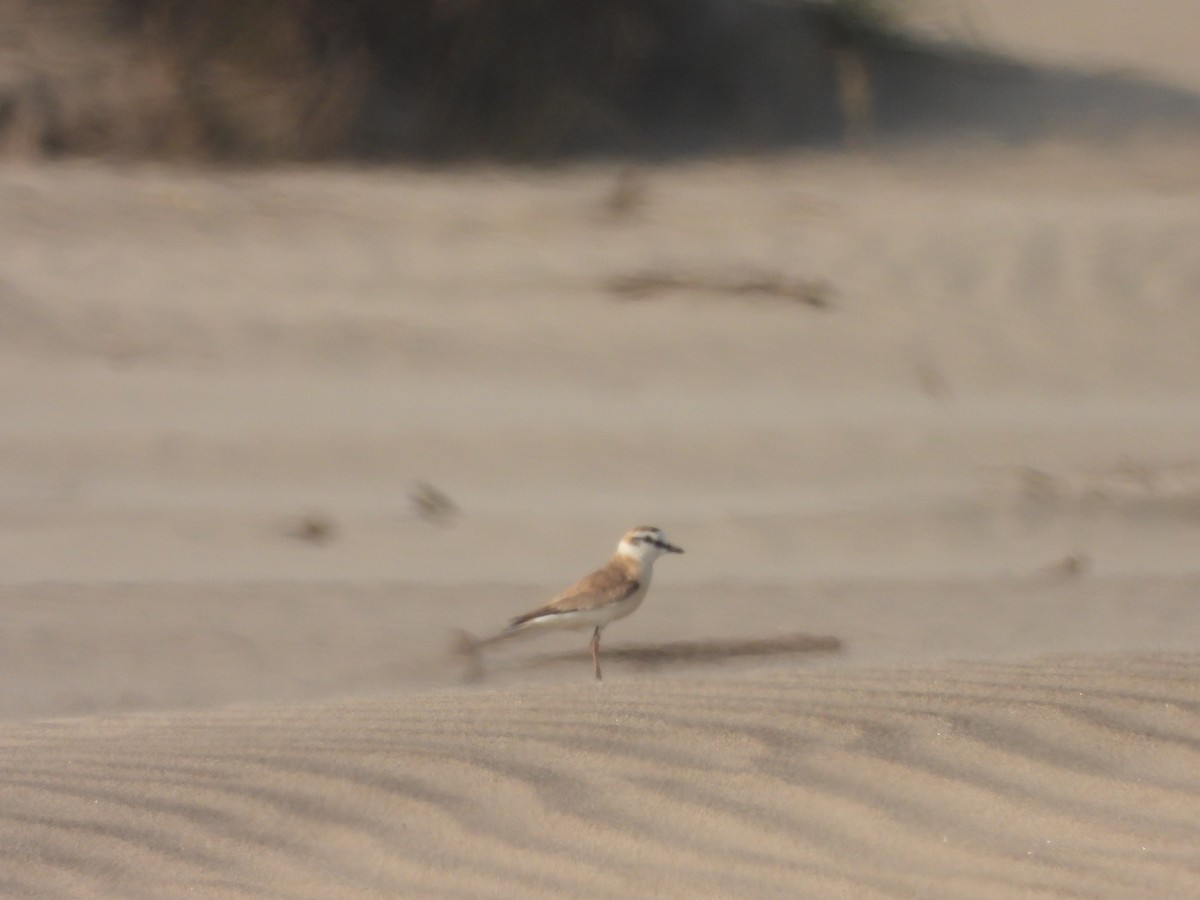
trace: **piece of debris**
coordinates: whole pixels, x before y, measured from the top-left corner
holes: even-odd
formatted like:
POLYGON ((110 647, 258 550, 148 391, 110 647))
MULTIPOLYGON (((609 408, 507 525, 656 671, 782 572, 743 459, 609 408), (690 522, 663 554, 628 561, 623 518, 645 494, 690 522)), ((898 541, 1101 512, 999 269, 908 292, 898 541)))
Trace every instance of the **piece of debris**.
POLYGON ((759 296, 779 298, 821 309, 830 308, 834 288, 825 281, 802 279, 789 279, 777 274, 763 273, 733 274, 729 275, 683 274, 663 272, 642 272, 613 277, 604 284, 607 291, 624 300, 645 300, 666 292, 688 292, 713 293, 737 296, 759 296))
POLYGON ((1060 578, 1065 580, 1077 578, 1086 575, 1091 571, 1093 563, 1090 556, 1082 552, 1076 552, 1067 555, 1060 560, 1050 564, 1043 569, 1044 574, 1056 578, 1060 578))
POLYGON ((409 497, 417 516, 425 520, 439 524, 444 524, 458 513, 458 507, 447 495, 429 483, 422 481, 417 481, 410 492, 409 497))
POLYGON ((336 536, 336 527, 331 517, 321 513, 312 512, 303 515, 288 528, 285 532, 287 536, 312 544, 323 544, 328 542, 336 536))
POLYGON ((484 677, 484 671, 481 650, 483 644, 468 632, 462 629, 453 629, 449 646, 449 654, 452 659, 464 664, 463 682, 468 684, 481 682, 484 677))
POLYGON ((621 169, 603 202, 603 209, 607 217, 612 220, 624 220, 633 217, 645 206, 647 199, 647 183, 643 170, 636 166, 631 165, 621 169))

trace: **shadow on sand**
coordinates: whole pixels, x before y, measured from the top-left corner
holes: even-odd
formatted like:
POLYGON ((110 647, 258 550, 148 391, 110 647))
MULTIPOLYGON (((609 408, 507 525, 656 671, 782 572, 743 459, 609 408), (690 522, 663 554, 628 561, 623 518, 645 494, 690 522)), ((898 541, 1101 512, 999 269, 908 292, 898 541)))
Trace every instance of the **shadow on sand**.
MULTIPOLYGON (((838 637, 798 633, 772 638, 720 639, 606 646, 601 653, 605 661, 619 660, 631 664, 638 670, 654 670, 677 664, 716 663, 745 659, 803 654, 838 653, 844 648, 838 637)), ((539 669, 562 664, 590 664, 590 657, 586 648, 578 651, 537 655, 518 662, 513 668, 524 670, 539 669)), ((478 653, 458 656, 467 664, 464 681, 477 684, 487 676, 478 653)))
MULTIPOLYGON (((837 637, 802 634, 794 634, 774 638, 721 639, 607 646, 603 650, 603 659, 608 660, 619 660, 634 664, 638 669, 655 669, 677 663, 710 663, 746 658, 808 653, 833 653, 842 651, 842 641, 837 637)), ((591 658, 586 651, 538 655, 530 659, 525 666, 533 668, 570 662, 587 661, 591 658)))

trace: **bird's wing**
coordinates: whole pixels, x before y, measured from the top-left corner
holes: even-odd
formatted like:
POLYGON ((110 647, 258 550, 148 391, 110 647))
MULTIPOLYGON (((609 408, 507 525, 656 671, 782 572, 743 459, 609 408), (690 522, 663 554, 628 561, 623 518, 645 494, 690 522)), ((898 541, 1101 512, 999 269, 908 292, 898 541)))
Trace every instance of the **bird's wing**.
POLYGON ((547 616, 578 611, 591 610, 619 602, 633 595, 640 588, 640 582, 627 567, 614 561, 585 577, 540 608, 513 619, 508 628, 514 628, 533 620, 547 616))

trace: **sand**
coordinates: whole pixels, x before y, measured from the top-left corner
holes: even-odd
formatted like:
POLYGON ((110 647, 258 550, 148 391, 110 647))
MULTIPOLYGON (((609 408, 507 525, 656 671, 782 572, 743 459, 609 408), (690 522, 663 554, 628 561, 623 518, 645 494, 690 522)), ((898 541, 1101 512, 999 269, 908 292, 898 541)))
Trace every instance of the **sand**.
POLYGON ((6 773, 0 829, 8 858, 2 883, 9 895, 459 897, 589 896, 1108 897, 1193 896, 1200 887, 1196 835, 1200 727, 1195 687, 1200 670, 1195 654, 1067 658, 1048 663, 759 673, 735 677, 621 677, 599 689, 583 680, 505 691, 455 691, 188 714, 94 718, 11 725, 0 731, 6 773))
MULTIPOLYGON (((1180 897, 1200 894, 1200 305, 1200 138, 1153 134, 1106 146, 1050 138, 1017 148, 973 143, 637 168, 207 171, 76 163, 0 169, 0 831, 0 895, 19 897, 1180 897), (661 560, 646 605, 605 633, 605 682, 593 683, 584 635, 553 635, 496 649, 476 682, 447 650, 455 627, 483 636, 603 561, 625 527, 657 523, 688 553, 661 560), (446 494, 455 509, 429 517, 413 499, 421 481, 446 494)), ((968 3, 974 38, 1037 60, 1137 71, 1200 90, 1194 55, 1146 50, 1153 25, 1173 36, 1186 3, 1138 19, 1135 39, 1103 17, 1072 39, 1053 17, 1092 9, 1084 3, 1005 4, 968 3)))

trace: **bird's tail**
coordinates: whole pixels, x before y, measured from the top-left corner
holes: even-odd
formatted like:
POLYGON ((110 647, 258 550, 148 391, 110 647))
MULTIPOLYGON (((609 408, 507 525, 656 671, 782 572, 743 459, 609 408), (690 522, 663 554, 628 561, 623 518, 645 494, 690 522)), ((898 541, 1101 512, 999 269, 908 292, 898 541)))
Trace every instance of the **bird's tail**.
POLYGON ((525 621, 517 619, 497 633, 485 638, 478 638, 463 629, 453 629, 448 650, 451 656, 464 662, 466 666, 466 680, 473 682, 482 680, 484 673, 482 659, 482 651, 486 648, 514 637, 525 636, 529 633, 525 621))

